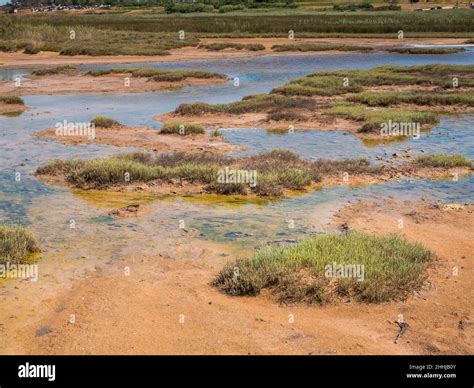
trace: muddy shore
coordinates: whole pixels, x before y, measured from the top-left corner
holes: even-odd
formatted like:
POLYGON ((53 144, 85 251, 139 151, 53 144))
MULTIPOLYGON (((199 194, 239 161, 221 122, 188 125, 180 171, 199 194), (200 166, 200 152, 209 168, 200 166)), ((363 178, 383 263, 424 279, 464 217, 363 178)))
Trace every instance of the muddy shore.
POLYGON ((182 81, 176 82, 165 82, 153 81, 146 78, 134 77, 128 76, 128 82, 124 82, 127 74, 118 74, 98 76, 93 76, 79 73, 74 75, 67 75, 63 74, 42 76, 27 75, 27 79, 23 80, 20 87, 16 87, 14 83, 10 81, 0 81, 0 94, 31 95, 77 94, 100 94, 123 93, 137 93, 156 92, 162 90, 168 90, 180 88, 186 86, 192 86, 218 84, 228 82, 223 78, 212 78, 206 79, 188 78, 182 81))
POLYGON ((160 134, 158 130, 146 127, 140 128, 136 128, 124 126, 110 128, 95 128, 95 138, 89 139, 85 136, 56 136, 56 128, 50 128, 37 133, 36 136, 42 138, 46 138, 57 141, 63 144, 71 145, 104 144, 120 147, 133 147, 142 148, 148 150, 164 152, 187 152, 191 153, 200 152, 231 152, 241 149, 241 147, 229 144, 221 138, 217 138, 207 134, 196 134, 183 136, 179 135, 174 135, 160 134))
POLYGON ((325 307, 302 305, 279 305, 262 295, 255 297, 229 297, 212 288, 209 283, 225 262, 234 258, 236 253, 216 244, 183 237, 176 245, 166 241, 155 255, 139 252, 111 265, 106 265, 86 277, 76 280, 71 289, 63 289, 40 302, 41 308, 32 323, 20 327, 11 319, 7 321, 4 333, 16 332, 15 339, 10 338, 1 353, 50 354, 361 354, 472 354, 474 347, 472 327, 467 324, 473 320, 471 307, 473 272, 472 260, 474 221, 472 205, 446 206, 423 202, 398 202, 391 200, 375 203, 364 202, 349 204, 334 216, 334 227, 344 222, 354 228, 373 233, 398 233, 411 241, 421 241, 440 258, 429 273, 429 281, 424 289, 404 302, 392 302, 379 305, 360 304, 351 302, 325 307), (399 329, 395 322, 401 314, 410 328, 396 345, 394 341, 399 329), (125 277, 122 269, 129 265, 133 275, 125 277), (398 229, 397 222, 401 216, 405 220, 403 229, 398 229), (47 327, 48 333, 39 335, 37 330, 47 327), (453 267, 459 268, 458 276, 453 275, 453 267), (71 324, 71 313, 76 319, 71 324))

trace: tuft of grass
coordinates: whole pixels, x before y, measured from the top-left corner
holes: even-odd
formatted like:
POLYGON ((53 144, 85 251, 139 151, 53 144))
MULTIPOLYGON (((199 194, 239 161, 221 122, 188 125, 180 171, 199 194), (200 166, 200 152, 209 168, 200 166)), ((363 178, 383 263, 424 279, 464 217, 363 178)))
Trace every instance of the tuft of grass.
POLYGON ((452 77, 462 75, 462 86, 474 87, 474 65, 426 65, 407 67, 385 66, 364 70, 345 70, 317 72, 292 81, 274 89, 271 93, 281 94, 289 96, 334 96, 349 93, 355 93, 362 92, 366 88, 381 86, 409 86, 413 85, 432 86, 438 86, 444 89, 453 89, 452 77))
POLYGON ((227 42, 219 42, 210 44, 206 45, 202 45, 198 47, 206 49, 209 51, 219 51, 227 49, 241 50, 254 51, 258 51, 265 50, 265 46, 261 44, 246 44, 227 42))
POLYGON ((283 111, 276 109, 275 109, 267 113, 267 121, 303 121, 307 118, 305 116, 296 112, 292 111, 283 111))
POLYGON ((472 167, 472 162, 463 156, 458 154, 431 154, 433 155, 421 156, 417 157, 416 163, 422 166, 433 167, 451 168, 456 167, 472 167))
POLYGON ((75 74, 78 72, 78 68, 75 66, 69 65, 65 65, 63 66, 58 66, 53 68, 45 69, 41 69, 32 71, 31 74, 37 76, 41 76, 63 74, 75 74))
POLYGON ((324 76, 310 75, 290 82, 277 88, 273 89, 271 93, 281 94, 288 96, 332 96, 349 93, 354 93, 362 91, 362 87, 355 80, 346 87, 344 83, 344 77, 334 76, 324 76))
POLYGON ((152 68, 114 68, 110 69, 103 69, 91 70, 86 74, 97 77, 112 74, 130 74, 134 77, 142 77, 151 79, 158 82, 160 81, 177 82, 190 78, 207 79, 218 78, 222 79, 227 77, 223 75, 211 72, 199 70, 163 70, 152 68))
POLYGON ((10 105, 24 105, 24 101, 21 97, 17 96, 9 95, 0 95, 0 103, 2 103, 10 105))
POLYGON ((246 193, 264 196, 280 196, 287 190, 303 190, 311 184, 320 182, 323 174, 336 174, 343 171, 354 173, 373 173, 377 171, 367 160, 323 161, 305 161, 291 151, 285 150, 273 150, 273 151, 247 157, 235 158, 218 155, 177 153, 157 155, 144 153, 135 153, 116 156, 107 159, 68 161, 55 160, 37 169, 36 175, 64 176, 71 185, 84 189, 95 188, 105 188, 116 185, 126 185, 130 182, 143 182, 158 181, 175 183, 185 181, 205 185, 206 191, 220 193, 246 193), (248 176, 255 173, 256 181, 223 183, 218 178, 226 167, 243 172, 248 176), (128 182, 124 176, 129 176, 128 182))
POLYGON ((113 119, 106 116, 100 116, 100 115, 94 117, 91 122, 96 126, 94 127, 103 128, 109 128, 118 127, 122 126, 119 122, 113 119))
POLYGON ((404 103, 407 104, 424 105, 428 106, 433 105, 439 105, 443 106, 448 105, 459 105, 474 106, 474 92, 460 92, 438 93, 406 92, 363 92, 349 97, 345 100, 352 102, 361 103, 370 106, 387 106, 400 104, 404 103))
POLYGON ((198 124, 185 123, 179 122, 168 122, 163 125, 159 133, 166 134, 191 135, 192 134, 204 134, 205 130, 203 126, 198 124))
POLYGON ((375 236, 357 232, 351 232, 343 235, 327 234, 305 239, 293 245, 285 245, 277 247, 268 247, 260 250, 250 257, 225 266, 216 277, 212 284, 224 292, 233 295, 256 295, 265 289, 271 289, 280 301, 291 302, 326 303, 341 297, 352 297, 359 301, 371 303, 377 303, 393 300, 403 300, 414 291, 421 288, 426 278, 425 270, 433 255, 421 245, 407 242, 397 235, 375 236), (361 265, 364 270, 364 279, 360 281, 353 277, 327 277, 327 265, 361 265))
POLYGON ((223 137, 223 135, 221 131, 217 129, 210 131, 210 136, 214 138, 219 138, 223 137))
POLYGON ((374 48, 369 47, 354 45, 337 44, 327 43, 302 43, 300 44, 295 44, 275 45, 271 47, 272 50, 278 52, 296 51, 303 52, 331 51, 370 51, 374 48))
POLYGON ((385 51, 406 54, 410 54, 433 55, 442 55, 453 54, 463 52, 466 50, 463 48, 440 48, 432 47, 428 48, 416 47, 403 47, 401 48, 389 48, 385 51))
POLYGON ((40 249, 36 240, 24 227, 16 225, 10 225, 0 224, 0 264, 13 263, 17 264, 26 263, 30 256, 35 253, 39 253, 40 249))
POLYGON ((363 122, 363 124, 359 131, 364 133, 369 132, 375 132, 380 131, 382 124, 389 121, 401 123, 419 123, 420 125, 429 124, 436 124, 438 121, 436 116, 433 112, 418 111, 402 110, 390 108, 368 108, 364 106, 347 103, 336 103, 328 112, 329 114, 357 121, 363 122))
POLYGON ((24 54, 34 55, 39 53, 41 51, 41 47, 37 46, 33 44, 27 44, 23 51, 24 54))
POLYGON ((272 108, 277 109, 291 108, 314 109, 316 105, 315 101, 309 99, 270 94, 260 94, 245 97, 240 101, 224 104, 213 104, 201 103, 181 104, 176 108, 175 113, 181 115, 200 115, 208 113, 221 113, 238 114, 264 111, 272 108))

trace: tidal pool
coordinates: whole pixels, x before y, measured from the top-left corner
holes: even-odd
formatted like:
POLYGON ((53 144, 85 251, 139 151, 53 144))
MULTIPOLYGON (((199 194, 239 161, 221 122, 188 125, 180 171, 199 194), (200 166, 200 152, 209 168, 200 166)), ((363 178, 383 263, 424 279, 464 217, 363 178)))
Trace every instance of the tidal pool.
MULTIPOLYGON (((427 197, 449 202, 473 202, 473 178, 438 181, 405 181, 366 187, 340 187, 316 191, 277 201, 249 201, 244 198, 237 199, 204 197, 160 198, 145 204, 151 210, 142 217, 116 221, 107 215, 107 209, 119 204, 135 203, 136 198, 100 198, 46 185, 32 175, 38 166, 54 158, 96 158, 133 150, 102 145, 66 146, 50 140, 35 138, 35 133, 63 121, 89 121, 94 115, 107 115, 127 125, 158 127, 162 124, 153 119, 154 115, 174 110, 181 103, 199 101, 212 103, 234 101, 250 94, 263 93, 294 78, 320 70, 369 68, 382 65, 414 65, 434 63, 474 64, 473 47, 467 47, 467 52, 450 55, 412 55, 381 53, 286 56, 282 55, 180 63, 153 63, 137 65, 89 66, 83 69, 147 66, 165 69, 180 69, 193 68, 219 72, 240 80, 240 87, 234 87, 232 82, 218 85, 188 87, 156 93, 101 95, 49 95, 23 97, 29 110, 16 117, 0 117, 0 222, 28 224, 42 242, 45 258, 60 255, 66 261, 83 257, 88 263, 101 262, 128 251, 130 246, 153 251, 156 244, 162 247, 164 242, 187 237, 211 240, 249 249, 277 241, 291 241, 309 234, 327 231, 327 222, 333 211, 346 201, 367 198, 396 198, 401 200, 427 197), (69 230, 70 219, 76 220, 81 229, 69 230), (185 222, 186 228, 178 228, 181 220, 185 222)), ((224 136, 232 143, 247 146, 243 154, 251 154, 275 148, 288 148, 309 159, 325 158, 338 159, 364 156, 372 160, 411 148, 413 153, 456 152, 472 158, 474 152, 472 132, 473 114, 443 117, 440 124, 417 139, 410 139, 377 145, 365 143, 355 136, 336 131, 305 131, 279 135, 260 129, 223 129, 224 136)), ((13 80, 17 75, 27 76, 25 70, 0 70, 0 77, 13 80)))

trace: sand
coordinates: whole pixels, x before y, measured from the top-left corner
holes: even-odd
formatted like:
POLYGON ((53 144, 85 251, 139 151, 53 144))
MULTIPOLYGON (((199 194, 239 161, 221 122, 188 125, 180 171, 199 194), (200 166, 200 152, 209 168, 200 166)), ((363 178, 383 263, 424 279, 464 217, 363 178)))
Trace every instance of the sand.
POLYGON ((473 326, 458 324, 473 320, 472 302, 474 221, 472 205, 448 208, 434 207, 428 203, 403 203, 392 200, 378 203, 356 203, 343 208, 334 219, 334 226, 346 221, 351 227, 374 233, 399 233, 411 241, 419 240, 440 257, 429 273, 429 281, 424 290, 412 296, 405 302, 393 302, 376 305, 345 303, 323 307, 303 305, 279 305, 265 295, 254 297, 230 297, 219 292, 208 284, 226 261, 235 259, 237 253, 210 242, 184 237, 171 246, 161 245, 161 253, 154 257, 140 252, 75 281, 71 289, 65 289, 43 301, 35 313, 34 323, 19 328, 14 319, 7 320, 5 330, 17 334, 2 347, 1 353, 52 354, 362 354, 470 354, 474 351, 473 326), (400 330, 395 323, 401 313, 410 328, 396 345, 393 341, 400 330), (51 328, 50 334, 38 336, 36 330, 42 327, 51 328), (404 230, 397 229, 397 220, 404 217, 404 230), (123 268, 128 265, 132 275, 124 277, 123 268), (453 267, 460 269, 457 277, 453 275, 453 267), (69 321, 72 313, 75 318, 74 324, 69 321))
POLYGON ((208 134, 196 134, 184 136, 159 134, 158 130, 146 127, 136 128, 124 126, 110 128, 95 128, 95 139, 89 139, 85 136, 57 136, 54 128, 47 129, 38 133, 37 136, 51 139, 64 144, 74 145, 83 144, 105 144, 120 147, 135 147, 153 151, 166 152, 229 152, 241 149, 241 147, 229 144, 220 137, 214 137, 208 134))
POLYGON ((81 94, 129 93, 135 93, 156 92, 162 90, 168 90, 190 85, 202 85, 217 84, 227 82, 227 80, 222 78, 212 78, 208 79, 188 78, 182 81, 176 82, 158 82, 142 77, 133 77, 129 74, 118 74, 98 76, 96 77, 79 73, 72 75, 64 74, 40 76, 30 75, 25 76, 27 79, 22 81, 21 86, 16 87, 14 82, 10 81, 0 81, 0 94, 29 95, 81 94))

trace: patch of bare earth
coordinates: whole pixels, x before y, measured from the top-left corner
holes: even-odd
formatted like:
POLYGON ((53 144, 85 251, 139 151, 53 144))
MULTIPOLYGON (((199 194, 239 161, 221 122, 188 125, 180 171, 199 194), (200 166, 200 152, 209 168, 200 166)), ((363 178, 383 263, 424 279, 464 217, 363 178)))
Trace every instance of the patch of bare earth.
POLYGON ((239 149, 239 147, 227 143, 221 139, 213 137, 207 134, 196 134, 184 136, 159 134, 158 131, 150 128, 135 128, 123 126, 119 126, 112 128, 95 128, 95 139, 90 139, 86 136, 62 136, 56 135, 55 128, 50 128, 38 133, 37 136, 42 137, 49 138, 62 143, 74 145, 81 144, 91 144, 91 143, 111 145, 121 147, 134 147, 163 152, 227 152, 239 149))
POLYGON ((10 81, 0 81, 0 94, 30 95, 75 94, 122 93, 136 93, 153 92, 164 90, 174 89, 189 85, 201 85, 216 84, 226 82, 224 78, 212 78, 206 79, 190 78, 177 82, 170 82, 156 81, 143 77, 131 77, 128 74, 128 82, 124 82, 127 74, 118 74, 95 76, 87 75, 78 73, 73 75, 69 74, 63 74, 40 76, 28 75, 27 79, 23 80, 21 86, 17 87, 10 81))
POLYGON ((474 247, 474 205, 453 204, 449 205, 427 202, 412 203, 388 200, 375 203, 369 202, 360 202, 342 209, 335 217, 337 224, 346 224, 350 228, 376 234, 399 233, 408 240, 421 242, 439 257, 428 271, 429 281, 424 290, 398 307, 399 313, 403 314, 405 320, 411 327, 402 338, 421 353, 434 354, 472 354, 474 350, 474 334, 471 324, 474 319, 473 302, 474 292, 472 286, 474 279, 473 253, 474 247), (403 228, 399 229, 399 220, 403 220, 403 228))
POLYGON ((28 354, 470 354, 474 351, 472 320, 473 277, 472 256, 474 236, 473 205, 455 208, 433 207, 427 203, 401 203, 390 201, 381 203, 359 203, 344 208, 337 215, 335 225, 344 222, 355 228, 375 233, 402 233, 408 240, 422 242, 440 257, 429 271, 430 279, 423 291, 403 302, 394 302, 378 305, 359 304, 349 302, 325 307, 302 305, 285 306, 276 304, 263 295, 256 297, 231 297, 218 292, 208 284, 227 261, 235 259, 236 254, 219 245, 190 238, 179 239, 173 244, 162 242, 159 253, 152 255, 142 252, 105 266, 92 275, 76 281, 71 289, 41 302, 35 323, 17 329, 16 343, 2 352, 24 352, 28 354), (399 328, 394 322, 399 318, 400 313, 411 327, 395 344, 399 328), (396 228, 399 217, 405 220, 403 231, 396 228), (49 329, 45 335, 37 335, 41 326, 49 329), (124 266, 130 266, 130 276, 123 275, 124 266), (453 275, 453 267, 459 268, 458 276, 453 275), (221 256, 230 253, 228 258, 221 256))

